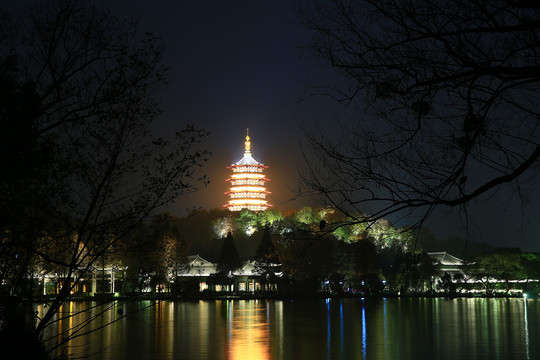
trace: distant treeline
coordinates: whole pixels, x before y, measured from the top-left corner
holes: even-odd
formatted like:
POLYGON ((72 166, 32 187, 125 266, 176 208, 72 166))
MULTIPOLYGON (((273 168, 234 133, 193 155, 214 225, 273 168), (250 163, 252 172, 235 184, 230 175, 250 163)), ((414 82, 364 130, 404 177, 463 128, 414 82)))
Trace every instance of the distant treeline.
POLYGON ((297 211, 233 212, 218 209, 195 211, 182 219, 166 213, 160 214, 138 228, 130 238, 126 238, 104 263, 110 260, 128 266, 128 277, 135 281, 142 281, 141 274, 151 278, 153 284, 166 281, 168 274, 176 272, 185 264, 188 255, 198 254, 211 262, 218 263, 223 259, 224 240, 228 234, 241 260, 260 258, 260 245, 264 236, 270 237, 284 276, 280 281, 289 288, 304 292, 317 291, 323 282, 330 291, 359 290, 375 294, 384 290, 394 292, 460 291, 472 287, 465 284, 467 280, 476 280, 476 287, 489 293, 505 282, 504 289, 510 289, 508 280, 540 279, 540 257, 536 254, 525 254, 517 249, 496 249, 458 239, 439 240, 426 229, 397 228, 384 219, 371 223, 363 223, 361 214, 354 218, 346 217, 330 208, 315 209, 307 207, 297 211), (448 277, 426 252, 430 251, 446 251, 468 260, 470 265, 463 267, 463 276, 448 277), (475 254, 463 256, 465 247, 475 254), (482 281, 482 279, 497 279, 497 281, 482 281))

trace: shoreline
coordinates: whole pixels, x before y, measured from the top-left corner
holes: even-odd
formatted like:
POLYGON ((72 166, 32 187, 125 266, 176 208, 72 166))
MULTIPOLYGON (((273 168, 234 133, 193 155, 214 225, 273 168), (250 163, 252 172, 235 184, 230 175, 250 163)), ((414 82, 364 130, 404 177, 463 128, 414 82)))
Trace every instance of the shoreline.
MULTIPOLYGON (((539 298, 539 294, 533 293, 526 293, 527 296, 521 293, 507 294, 489 294, 489 295, 477 293, 451 294, 440 293, 430 294, 423 293, 417 294, 402 294, 386 293, 374 295, 354 294, 335 294, 321 293, 305 295, 276 294, 256 294, 228 293, 224 294, 214 293, 204 293, 194 294, 172 295, 165 293, 156 293, 152 294, 136 294, 121 296, 113 294, 96 294, 93 296, 70 296, 64 301, 102 301, 106 302, 115 301, 145 301, 149 300, 166 301, 189 301, 224 300, 298 300, 321 299, 347 299, 345 298, 368 299, 397 298, 444 298, 448 299, 467 298, 522 298, 535 299, 539 298)), ((39 303, 52 301, 56 298, 53 296, 42 296, 29 299, 18 299, 14 297, 8 297, 1 300, 30 301, 39 303)))

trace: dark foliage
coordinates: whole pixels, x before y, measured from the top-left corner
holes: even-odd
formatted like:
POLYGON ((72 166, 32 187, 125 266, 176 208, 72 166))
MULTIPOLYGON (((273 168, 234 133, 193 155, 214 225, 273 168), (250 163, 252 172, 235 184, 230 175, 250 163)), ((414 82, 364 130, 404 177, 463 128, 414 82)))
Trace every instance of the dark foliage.
POLYGON ((261 241, 256 251, 254 260, 260 263, 264 266, 269 266, 273 264, 279 264, 280 262, 279 254, 273 242, 271 237, 271 233, 268 227, 265 227, 261 241))
POLYGON ((219 273, 227 274, 231 272, 240 268, 242 264, 239 258, 237 250, 231 233, 228 233, 224 240, 223 245, 220 252, 217 269, 219 273))
MULTIPOLYGON (((166 69, 162 64, 162 41, 151 33, 141 34, 134 23, 119 20, 105 9, 93 3, 68 0, 43 1, 28 0, 14 8, 0 7, 0 148, 2 152, 0 186, 0 280, 2 293, 30 300, 40 292, 35 286, 47 275, 58 273, 55 296, 40 319, 32 310, 23 318, 38 340, 52 322, 64 302, 83 280, 88 280, 118 249, 118 244, 159 207, 207 184, 206 177, 197 171, 209 156, 198 144, 208 133, 189 125, 169 139, 152 137, 149 126, 161 111, 157 106, 157 93, 164 86, 166 69)), ((7 307, 0 301, 0 333, 9 332, 10 325, 7 307)), ((68 335, 53 341, 48 351, 53 353, 71 339, 68 335)), ((72 336, 83 336, 83 330, 72 336)))

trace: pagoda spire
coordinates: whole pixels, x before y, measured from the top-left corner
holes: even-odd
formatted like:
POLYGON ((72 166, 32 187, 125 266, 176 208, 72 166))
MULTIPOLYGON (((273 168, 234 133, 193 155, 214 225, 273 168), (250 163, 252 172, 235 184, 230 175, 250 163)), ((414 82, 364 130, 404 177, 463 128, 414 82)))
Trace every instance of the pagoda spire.
POLYGON ((249 130, 247 127, 247 134, 245 140, 246 138, 245 145, 245 152, 246 154, 250 154, 250 148, 251 144, 249 134, 249 130))

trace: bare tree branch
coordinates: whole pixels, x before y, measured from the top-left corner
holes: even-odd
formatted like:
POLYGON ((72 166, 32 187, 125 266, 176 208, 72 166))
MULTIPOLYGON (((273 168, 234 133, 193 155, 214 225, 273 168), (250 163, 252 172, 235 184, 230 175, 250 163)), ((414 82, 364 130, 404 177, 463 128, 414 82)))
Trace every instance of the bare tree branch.
POLYGON ((329 129, 333 136, 322 136, 308 130, 304 152, 307 166, 301 180, 306 191, 317 191, 330 203, 348 213, 359 211, 372 214, 365 221, 371 221, 394 214, 427 215, 436 206, 462 207, 484 194, 492 193, 503 184, 519 184, 526 174, 538 172, 540 149, 540 136, 538 104, 540 100, 540 40, 540 7, 526 3, 501 0, 495 1, 367 0, 359 1, 335 0, 309 3, 303 10, 306 27, 311 30, 312 37, 308 47, 342 75, 342 83, 325 86, 331 96, 345 102, 338 129, 329 129), (339 141, 329 140, 339 134, 339 141))

